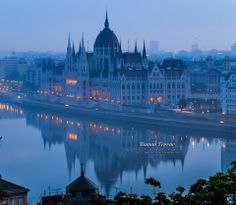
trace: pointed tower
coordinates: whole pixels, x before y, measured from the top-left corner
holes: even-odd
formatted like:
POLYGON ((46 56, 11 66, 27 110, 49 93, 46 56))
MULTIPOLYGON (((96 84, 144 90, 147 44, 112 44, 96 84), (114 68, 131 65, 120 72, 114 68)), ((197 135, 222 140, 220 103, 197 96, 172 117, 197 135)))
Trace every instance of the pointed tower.
POLYGON ((137 44, 137 39, 135 42, 135 48, 134 52, 137 53, 138 53, 137 44))
POLYGON ((70 34, 69 32, 68 39, 67 52, 71 50, 71 45, 70 34))
POLYGON ((106 16, 104 25, 106 29, 107 28, 108 30, 109 26, 108 13, 106 10, 106 16))
POLYGON ((143 43, 143 50, 142 55, 143 59, 146 59, 147 57, 146 49, 145 42, 144 40, 143 43))
POLYGON ((79 88, 78 92, 80 99, 88 99, 89 97, 89 68, 88 64, 87 55, 84 42, 84 34, 82 34, 82 37, 79 50, 77 63, 78 75, 79 84, 79 88))
POLYGON ((68 40, 67 51, 65 64, 65 68, 66 72, 71 71, 73 66, 73 50, 71 44, 70 34, 69 32, 68 40))
POLYGON ((76 56, 75 52, 75 48, 74 43, 73 41, 73 46, 72 50, 73 60, 75 61, 76 56))

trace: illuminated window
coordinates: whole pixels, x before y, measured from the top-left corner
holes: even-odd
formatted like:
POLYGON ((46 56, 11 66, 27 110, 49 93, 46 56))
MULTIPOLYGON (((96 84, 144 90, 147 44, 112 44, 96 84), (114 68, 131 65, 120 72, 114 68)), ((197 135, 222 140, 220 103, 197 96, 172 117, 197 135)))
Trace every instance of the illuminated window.
POLYGON ((78 138, 77 134, 73 133, 68 133, 67 136, 68 139, 73 140, 77 140, 78 138))
POLYGON ((77 80, 73 79, 67 79, 66 82, 67 85, 75 85, 79 82, 77 80))
POLYGON ((158 98, 157 96, 157 102, 158 104, 162 104, 163 103, 163 99, 160 95, 158 98))
POLYGON ((153 105, 154 101, 154 97, 150 97, 150 103, 152 103, 153 105))

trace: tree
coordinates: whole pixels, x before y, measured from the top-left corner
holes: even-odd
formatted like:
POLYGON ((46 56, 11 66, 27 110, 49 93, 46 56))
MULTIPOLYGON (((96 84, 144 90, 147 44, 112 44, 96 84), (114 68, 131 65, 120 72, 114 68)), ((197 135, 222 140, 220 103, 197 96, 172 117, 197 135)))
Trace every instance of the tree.
MULTIPOLYGON (((200 179, 196 181, 193 185, 191 185, 189 190, 186 194, 185 188, 180 186, 175 189, 177 190, 168 196, 162 192, 157 193, 153 201, 150 196, 144 196, 138 197, 134 194, 127 195, 126 193, 120 192, 115 198, 118 202, 119 205, 190 205, 188 204, 195 205, 236 205, 236 161, 231 163, 232 167, 225 173, 220 172, 212 176, 207 179, 200 179)), ((157 180, 153 178, 149 178, 145 180, 145 183, 151 185, 155 188, 161 188, 161 183, 157 180)))
POLYGON ((160 182, 155 179, 151 177, 151 178, 146 179, 145 182, 147 184, 151 185, 156 188, 161 188, 161 186, 160 182))

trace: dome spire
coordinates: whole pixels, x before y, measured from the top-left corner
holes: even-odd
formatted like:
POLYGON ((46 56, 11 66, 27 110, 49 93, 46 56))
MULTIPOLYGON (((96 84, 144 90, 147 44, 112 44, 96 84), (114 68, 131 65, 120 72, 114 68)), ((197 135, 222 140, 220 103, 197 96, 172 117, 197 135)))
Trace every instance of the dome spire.
POLYGON ((105 23, 104 24, 105 28, 109 28, 109 26, 108 13, 106 9, 106 16, 105 23))

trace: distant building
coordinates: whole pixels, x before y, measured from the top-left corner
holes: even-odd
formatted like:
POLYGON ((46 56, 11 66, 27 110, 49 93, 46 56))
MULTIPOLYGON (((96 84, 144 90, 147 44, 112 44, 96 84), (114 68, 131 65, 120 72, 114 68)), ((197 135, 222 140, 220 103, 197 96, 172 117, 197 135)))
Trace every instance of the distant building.
POLYGON ((0 205, 28 205, 27 199, 27 195, 29 191, 28 189, 15 184, 11 182, 5 180, 0 177, 0 190, 1 190, 7 195, 2 199, 4 200, 0 201, 0 205))
POLYGON ((163 61, 163 63, 159 66, 154 66, 154 67, 150 72, 148 79, 149 100, 150 104, 163 104, 171 106, 176 105, 177 105, 180 99, 187 99, 189 96, 190 89, 190 85, 189 74, 187 69, 182 60, 171 59, 167 59, 163 61))
POLYGON ((234 43, 231 47, 231 53, 232 55, 236 55, 236 43, 234 43))
POLYGON ((149 54, 158 54, 159 50, 159 42, 157 41, 150 41, 149 48, 149 54))
POLYGON ((199 45, 196 43, 192 45, 192 47, 191 51, 194 52, 201 50, 199 49, 199 45))
POLYGON ((18 56, 13 55, 12 56, 6 57, 2 59, 0 59, 0 77, 1 79, 14 80, 23 80, 25 72, 26 72, 28 65, 26 59, 17 57, 18 56))
POLYGON ((235 72, 231 72, 222 77, 221 82, 221 99, 222 109, 222 113, 230 115, 236 115, 236 74, 235 72))

